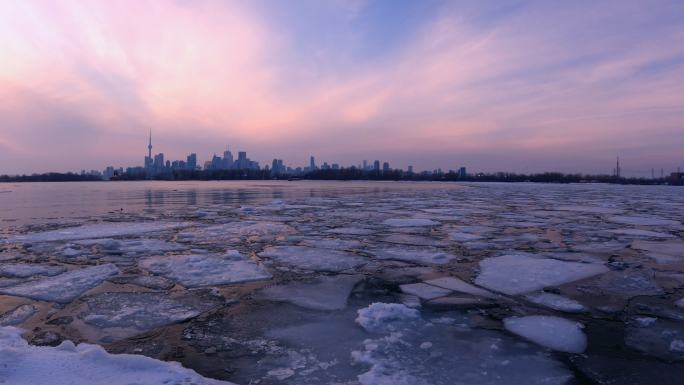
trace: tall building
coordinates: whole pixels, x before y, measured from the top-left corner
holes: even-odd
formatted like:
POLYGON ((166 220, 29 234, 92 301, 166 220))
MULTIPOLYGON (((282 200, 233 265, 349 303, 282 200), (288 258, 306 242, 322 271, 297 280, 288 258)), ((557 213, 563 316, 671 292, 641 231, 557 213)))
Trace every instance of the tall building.
POLYGON ((376 171, 380 171, 380 162, 379 160, 375 160, 374 163, 374 170, 376 171))
POLYGON ((367 170, 368 166, 368 164, 367 160, 363 160, 362 170, 363 168, 363 170, 367 170))
POLYGON ((463 178, 467 177, 466 167, 460 167, 458 173, 459 178, 463 178))
POLYGON ((223 155, 223 168, 228 169, 233 168, 234 164, 234 159, 232 154, 230 150, 227 148, 223 155))
POLYGON ((408 173, 411 174, 413 173, 413 167, 414 166, 410 165, 408 167, 408 173))
POLYGON ((154 161, 153 165, 154 171, 158 173, 163 171, 163 170, 165 166, 164 157, 164 153, 160 153, 154 156, 154 161))
POLYGON ((187 156, 187 169, 191 170, 195 170, 197 167, 197 158, 196 153, 191 153, 191 154, 187 156))
POLYGON ((390 166, 388 162, 384 162, 383 165, 383 173, 389 173, 390 171, 390 166))
POLYGON ((316 170, 316 167, 315 160, 314 156, 311 156, 310 159, 310 165, 309 167, 311 171, 316 170))
POLYGON ((145 158, 144 163, 144 167, 147 172, 151 172, 153 168, 152 147, 151 127, 150 130, 149 135, 148 154, 145 158))

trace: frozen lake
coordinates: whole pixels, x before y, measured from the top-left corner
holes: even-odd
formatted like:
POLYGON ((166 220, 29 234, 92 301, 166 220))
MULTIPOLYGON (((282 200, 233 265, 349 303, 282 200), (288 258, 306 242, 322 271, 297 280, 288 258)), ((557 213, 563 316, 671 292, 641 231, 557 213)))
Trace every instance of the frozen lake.
POLYGON ((233 182, 132 182, 0 184, 0 364, 0 384, 32 384, 49 375, 53 384, 225 384, 435 384, 681 384, 684 367, 684 188, 661 186, 415 183, 394 182, 237 181, 233 182))

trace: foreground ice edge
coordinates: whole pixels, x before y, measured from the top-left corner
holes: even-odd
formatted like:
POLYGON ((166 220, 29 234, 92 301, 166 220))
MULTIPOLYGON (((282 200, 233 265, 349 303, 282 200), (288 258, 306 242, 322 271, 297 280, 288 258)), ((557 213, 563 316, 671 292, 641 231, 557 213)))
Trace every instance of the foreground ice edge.
POLYGON ((0 379, 5 383, 15 385, 28 385, 43 384, 49 378, 49 385, 127 385, 134 384, 157 385, 179 385, 183 384, 204 385, 235 385, 229 382, 205 378, 190 369, 185 368, 176 362, 166 362, 140 355, 122 354, 109 354, 101 346, 83 343, 75 346, 71 341, 66 341, 56 347, 31 346, 21 336, 22 330, 14 327, 0 327, 0 355, 2 362, 0 369, 0 379))

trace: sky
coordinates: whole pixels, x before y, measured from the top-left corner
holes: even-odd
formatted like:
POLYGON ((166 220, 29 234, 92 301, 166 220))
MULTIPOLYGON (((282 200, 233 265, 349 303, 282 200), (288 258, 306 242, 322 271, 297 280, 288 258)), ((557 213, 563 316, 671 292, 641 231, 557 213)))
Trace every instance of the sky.
POLYGON ((471 171, 611 173, 618 155, 627 175, 651 176, 651 169, 671 171, 684 164, 684 0, 469 1, 277 0, 222 1, 204 0, 92 0, 88 1, 0 0, 0 174, 74 170, 143 165, 150 128, 153 133, 153 152, 164 152, 167 159, 181 159, 195 151, 201 162, 226 149, 247 151, 249 157, 267 165, 275 157, 290 165, 306 165, 311 154, 321 161, 358 165, 363 159, 387 161, 394 167, 423 169, 467 167, 471 171))

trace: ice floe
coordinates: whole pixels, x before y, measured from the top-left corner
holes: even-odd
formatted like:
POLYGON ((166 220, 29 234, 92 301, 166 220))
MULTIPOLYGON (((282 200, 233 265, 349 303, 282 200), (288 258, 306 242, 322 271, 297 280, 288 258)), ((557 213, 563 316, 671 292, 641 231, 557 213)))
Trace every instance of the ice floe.
POLYGON ((118 268, 112 264, 103 264, 69 271, 55 276, 27 282, 12 286, 0 288, 0 293, 17 296, 26 297, 38 300, 62 303, 68 303, 79 297, 84 292, 97 286, 103 281, 109 277, 118 273, 118 268))
POLYGON ((570 313, 577 313, 585 311, 586 309, 582 304, 572 299, 555 294, 546 292, 540 292, 526 295, 526 299, 533 303, 552 309, 570 313))
POLYGON ((445 264, 456 258, 454 255, 447 253, 435 248, 423 247, 423 248, 391 247, 368 250, 375 257, 379 259, 388 259, 419 263, 434 264, 445 264))
POLYGON ((308 282, 300 282, 268 287, 261 292, 260 298, 275 301, 288 302, 301 307, 318 310, 339 310, 344 309, 347 305, 347 300, 353 288, 363 277, 359 275, 340 275, 331 277, 320 277, 308 282))
POLYGON ((287 224, 263 221, 236 221, 202 228, 190 229, 180 232, 177 236, 179 242, 207 242, 238 237, 257 237, 263 239, 272 239, 281 236, 291 235, 295 233, 295 229, 287 224))
POLYGON ((271 279, 271 275, 261 266, 245 257, 233 249, 221 255, 206 254, 198 255, 157 256, 144 259, 139 262, 140 267, 154 273, 176 281, 187 287, 196 287, 231 284, 271 279))
POLYGON ((327 249, 313 248, 301 246, 275 246, 264 249, 258 256, 269 258, 273 260, 277 263, 286 265, 301 269, 308 270, 334 272, 338 272, 355 268, 367 263, 366 259, 351 253, 337 250, 327 249))
POLYGON ((657 217, 649 216, 612 216, 607 218, 611 222, 630 225, 653 226, 668 226, 681 225, 681 222, 657 217))
POLYGON ((495 294, 454 277, 442 277, 425 281, 425 283, 454 291, 461 293, 471 294, 471 295, 488 298, 494 298, 498 296, 495 294))
POLYGON ((657 318, 653 318, 648 322, 644 322, 638 318, 629 321, 627 328, 625 330, 625 342, 628 346, 645 354, 663 359, 672 361, 684 359, 684 328, 682 328, 681 321, 674 321, 657 318))
POLYGON ((104 238, 121 236, 138 235, 142 233, 148 233, 169 230, 187 226, 187 223, 147 222, 110 222, 106 223, 89 224, 81 226, 43 232, 20 235, 10 238, 10 242, 21 243, 67 241, 94 238, 104 238))
POLYGON ((400 285, 401 291, 405 293, 414 295, 421 298, 425 300, 429 300, 445 296, 451 293, 451 291, 443 288, 431 285, 424 283, 416 283, 410 284, 400 285))
POLYGON ((422 218, 393 218, 382 221, 382 224, 392 227, 416 227, 431 226, 435 226, 440 224, 439 222, 428 219, 422 218))
POLYGON ((86 309, 80 313, 80 317, 87 323, 102 328, 133 328, 139 331, 143 331, 171 324, 185 321, 213 308, 217 307, 223 303, 223 299, 210 295, 196 295, 196 292, 177 295, 170 295, 166 293, 148 292, 107 292, 88 297, 84 300, 86 309))
POLYGON ((9 326, 18 325, 29 319, 31 317, 37 312, 37 308, 33 305, 28 304, 24 304, 16 307, 13 309, 5 313, 0 315, 0 326, 9 326))
POLYGON ((0 354, 4 365, 0 373, 3 382, 14 385, 33 385, 37 384, 64 385, 130 385, 134 384, 157 385, 179 385, 183 384, 204 385, 229 385, 232 383, 205 378, 192 370, 184 368, 177 362, 164 362, 140 355, 119 354, 108 354, 102 347, 85 343, 76 345, 67 340, 57 347, 30 346, 21 336, 21 330, 13 327, 1 327, 0 332, 0 354))
POLYGON ((35 264, 2 264, 0 267, 0 277, 19 278, 25 278, 38 275, 45 276, 53 276, 62 273, 66 270, 63 266, 59 266, 35 264))
POLYGON ((581 329, 581 325, 577 322, 554 316, 549 316, 533 315, 535 316, 513 317, 504 319, 504 325, 507 330, 538 344, 559 351, 574 353, 583 353, 587 346, 587 340, 586 336, 581 329))
POLYGON ((604 266, 599 264, 568 262, 545 258, 539 258, 522 254, 520 255, 506 255, 498 257, 486 258, 480 262, 481 272, 475 280, 475 284, 489 289, 510 295, 519 294, 541 289, 548 286, 555 286, 582 279, 607 272, 609 270, 604 266))
POLYGON ((74 242, 82 246, 95 246, 101 252, 107 254, 149 254, 185 250, 186 246, 157 239, 142 239, 120 240, 106 238, 102 239, 92 239, 74 242))

